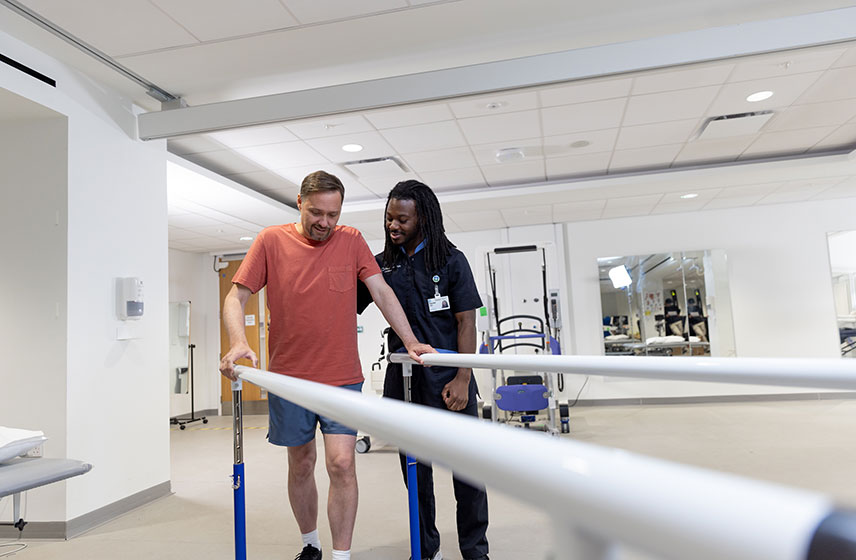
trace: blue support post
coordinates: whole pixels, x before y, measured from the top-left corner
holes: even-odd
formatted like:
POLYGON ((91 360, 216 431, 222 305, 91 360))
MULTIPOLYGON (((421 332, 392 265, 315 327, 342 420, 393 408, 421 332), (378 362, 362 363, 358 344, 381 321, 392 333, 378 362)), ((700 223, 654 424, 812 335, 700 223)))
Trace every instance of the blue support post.
MULTIPOLYGON (((406 465, 409 513, 411 553, 411 560, 422 559, 421 548, 419 514, 418 485, 417 472, 417 461, 408 454, 406 457, 406 465)), ((404 396, 405 402, 412 402, 412 397, 411 393, 412 387, 411 383, 412 379, 412 364, 405 362, 402 366, 402 371, 404 386, 404 396)))
POLYGON ((246 549, 246 521, 245 498, 245 480, 243 459, 242 422, 242 383, 240 379, 232 382, 233 410, 233 435, 234 451, 233 482, 232 486, 233 490, 235 546, 235 560, 246 560, 247 556, 246 549))

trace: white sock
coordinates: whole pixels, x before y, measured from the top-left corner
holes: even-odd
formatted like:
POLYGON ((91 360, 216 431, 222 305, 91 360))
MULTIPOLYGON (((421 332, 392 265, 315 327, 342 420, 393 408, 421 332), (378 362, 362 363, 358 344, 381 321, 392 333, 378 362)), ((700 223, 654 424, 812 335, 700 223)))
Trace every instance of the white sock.
POLYGON ((301 534, 302 540, 304 545, 311 545, 321 551, 321 545, 320 540, 317 529, 305 534, 301 534))
POLYGON ((350 560, 350 550, 343 551, 332 549, 332 555, 331 560, 350 560))

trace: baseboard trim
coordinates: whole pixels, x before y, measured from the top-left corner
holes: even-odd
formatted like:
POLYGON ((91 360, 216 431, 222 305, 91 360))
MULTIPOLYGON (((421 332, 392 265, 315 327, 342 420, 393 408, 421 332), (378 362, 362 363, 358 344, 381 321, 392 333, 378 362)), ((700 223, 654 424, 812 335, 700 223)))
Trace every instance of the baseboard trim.
MULTIPOLYGON (((171 494, 171 481, 166 481, 147 489, 139 492, 66 522, 27 522, 21 537, 27 539, 68 539, 73 538, 135 509, 163 497, 171 494)), ((19 537, 19 531, 12 527, 0 527, 0 538, 15 538, 19 537)))
POLYGON ((608 399, 581 399, 573 406, 578 407, 611 406, 623 406, 627 405, 634 406, 657 405, 721 403, 761 402, 818 400, 856 399, 856 392, 841 392, 837 393, 794 393, 772 394, 742 395, 719 395, 703 396, 669 397, 620 398, 608 399))

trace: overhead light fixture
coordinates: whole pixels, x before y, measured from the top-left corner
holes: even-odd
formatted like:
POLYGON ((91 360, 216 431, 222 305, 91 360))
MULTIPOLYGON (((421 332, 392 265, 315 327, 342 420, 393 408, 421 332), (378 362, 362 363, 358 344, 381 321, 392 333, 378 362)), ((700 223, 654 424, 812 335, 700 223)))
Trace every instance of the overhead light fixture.
POLYGON ((592 142, 585 140, 579 140, 570 144, 570 147, 575 149, 582 148, 589 146, 592 142))
POLYGON ((608 273, 609 276, 614 288, 622 288, 630 285, 632 281, 625 265, 620 265, 610 269, 608 273))
POLYGON ((243 236, 238 240, 243 241, 252 241, 254 237, 250 236, 243 236))
POLYGON ((358 152, 363 150, 363 146, 358 144, 346 144, 342 146, 342 151, 353 153, 358 152))
POLYGON ((768 99, 773 96, 773 91, 765 90, 763 91, 759 91, 751 94, 747 96, 746 101, 751 102, 757 102, 762 101, 768 99))
POLYGON ((521 160, 525 158, 525 155, 522 148, 511 147, 513 148, 504 148, 497 151, 495 155, 497 162, 504 163, 521 160))
POLYGON ((507 102, 498 101, 496 102, 490 102, 485 105, 485 109, 486 108, 490 110, 495 110, 503 107, 507 105, 507 102))
POLYGON ((683 199, 692 199, 698 197, 698 194, 696 193, 686 193, 688 194, 681 195, 680 198, 683 199))

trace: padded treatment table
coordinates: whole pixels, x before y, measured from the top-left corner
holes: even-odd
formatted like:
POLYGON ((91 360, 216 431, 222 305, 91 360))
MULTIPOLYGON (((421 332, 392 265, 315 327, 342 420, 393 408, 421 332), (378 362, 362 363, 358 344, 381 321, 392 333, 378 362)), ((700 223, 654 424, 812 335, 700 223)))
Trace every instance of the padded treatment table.
POLYGON ((81 461, 57 458, 18 458, 0 464, 0 498, 13 494, 14 506, 13 517, 14 521, 13 525, 21 531, 26 523, 20 517, 20 493, 35 488, 84 474, 91 470, 92 465, 81 461))

